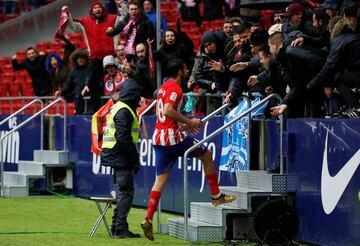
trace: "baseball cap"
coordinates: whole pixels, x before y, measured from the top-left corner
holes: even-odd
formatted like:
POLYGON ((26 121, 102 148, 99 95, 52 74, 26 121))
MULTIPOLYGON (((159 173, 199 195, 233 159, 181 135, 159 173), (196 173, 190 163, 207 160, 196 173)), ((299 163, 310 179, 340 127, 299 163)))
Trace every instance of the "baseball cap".
POLYGON ((284 14, 281 15, 285 17, 288 18, 300 12, 304 12, 304 8, 302 4, 298 3, 293 3, 289 5, 288 6, 286 9, 284 14))
POLYGON ((321 5, 322 8, 327 9, 333 9, 338 10, 340 6, 341 2, 337 0, 325 0, 321 5))
POLYGON ((269 36, 271 36, 276 33, 282 33, 282 24, 274 24, 273 27, 272 25, 268 31, 269 36))
POLYGON ((106 55, 103 59, 103 68, 106 68, 108 66, 117 64, 115 63, 115 59, 112 55, 108 55, 107 57, 106 55))

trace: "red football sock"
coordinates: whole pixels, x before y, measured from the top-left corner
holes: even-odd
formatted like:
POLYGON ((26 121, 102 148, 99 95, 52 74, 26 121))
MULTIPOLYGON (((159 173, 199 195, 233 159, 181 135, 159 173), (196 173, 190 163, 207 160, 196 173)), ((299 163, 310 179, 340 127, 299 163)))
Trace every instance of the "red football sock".
POLYGON ((218 180, 218 176, 216 172, 206 175, 206 176, 210 189, 212 196, 218 196, 220 193, 219 185, 218 180))
POLYGON ((153 221, 153 216, 155 212, 157 209, 158 203, 160 199, 161 195, 161 192, 157 191, 151 191, 150 194, 148 205, 147 214, 146 218, 149 220, 153 221))

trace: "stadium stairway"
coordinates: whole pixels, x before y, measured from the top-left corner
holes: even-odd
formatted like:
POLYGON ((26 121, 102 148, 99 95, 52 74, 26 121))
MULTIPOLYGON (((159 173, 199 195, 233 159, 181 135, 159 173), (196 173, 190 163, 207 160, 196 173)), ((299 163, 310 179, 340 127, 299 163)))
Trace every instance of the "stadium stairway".
MULTIPOLYGON (((261 225, 256 225, 254 221, 257 214, 264 208, 264 204, 274 201, 291 205, 292 201, 290 196, 288 196, 289 192, 294 191, 296 182, 295 178, 288 175, 273 174, 260 170, 252 170, 254 171, 242 172, 236 172, 237 186, 227 186, 221 187, 221 191, 228 194, 235 194, 238 198, 234 202, 222 205, 216 207, 209 202, 191 202, 190 207, 190 216, 188 223, 187 239, 194 242, 221 242, 229 240, 240 240, 245 239, 262 240, 261 225)), ((179 238, 184 238, 184 218, 169 218, 167 228, 169 235, 179 238)), ((290 214, 281 214, 278 216, 275 210, 273 216, 286 219, 290 214)), ((276 234, 276 228, 272 235, 276 234)), ((283 224, 288 223, 284 220, 283 224)), ((262 224, 263 222, 257 224, 262 224)))
POLYGON ((51 171, 55 168, 66 168, 66 177, 63 184, 66 188, 71 189, 72 187, 72 169, 70 163, 69 165, 68 152, 67 151, 47 150, 34 150, 34 161, 28 161, 18 160, 18 172, 4 172, 4 197, 24 197, 29 196, 36 183, 39 184, 39 182, 54 183, 54 180, 52 180, 51 171))

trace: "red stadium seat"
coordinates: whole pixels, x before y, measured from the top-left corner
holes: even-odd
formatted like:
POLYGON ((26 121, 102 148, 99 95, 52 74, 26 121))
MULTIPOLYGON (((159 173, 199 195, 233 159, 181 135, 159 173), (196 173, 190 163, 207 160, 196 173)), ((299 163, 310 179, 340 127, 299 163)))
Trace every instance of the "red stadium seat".
POLYGON ((19 62, 23 62, 25 60, 27 53, 27 51, 25 50, 19 50, 16 52, 17 58, 17 59, 19 62))
POLYGON ((15 80, 15 73, 13 71, 9 72, 7 72, 3 70, 1 78, 2 81, 0 82, 3 83, 3 81, 11 81, 15 80))
POLYGON ((1 67, 7 64, 11 64, 11 57, 0 57, 0 65, 1 67))
POLYGON ((2 66, 2 73, 13 73, 14 71, 14 70, 11 64, 4 64, 6 65, 2 66))
POLYGON ((50 47, 51 43, 52 42, 46 41, 42 42, 40 42, 36 43, 36 47, 38 50, 39 51, 44 51, 44 52, 50 47))
POLYGON ((74 115, 75 113, 75 104, 73 103, 67 103, 67 115, 74 115))
POLYGON ((0 97, 4 97, 8 96, 8 84, 6 83, 0 83, 0 97))
POLYGON ((9 84, 9 96, 13 97, 17 97, 21 96, 21 88, 20 84, 12 83, 13 84, 9 84))
POLYGON ((21 84, 21 92, 22 96, 35 96, 33 90, 32 84, 30 83, 25 83, 21 84))

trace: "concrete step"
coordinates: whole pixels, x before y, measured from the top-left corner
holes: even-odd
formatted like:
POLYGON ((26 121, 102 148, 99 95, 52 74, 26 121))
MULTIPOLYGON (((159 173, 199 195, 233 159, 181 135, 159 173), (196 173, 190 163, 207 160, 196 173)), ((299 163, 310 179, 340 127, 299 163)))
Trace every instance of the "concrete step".
POLYGON ((263 170, 252 170, 245 172, 237 172, 236 174, 237 182, 237 186, 243 188, 258 190, 266 192, 281 193, 293 192, 296 191, 297 184, 297 180, 296 176, 291 175, 287 175, 273 174, 263 170))
POLYGON ((227 194, 236 195, 237 199, 233 202, 227 204, 227 206, 234 208, 243 209, 245 209, 251 212, 251 197, 255 195, 268 195, 272 193, 270 192, 269 192, 258 190, 251 189, 234 186, 222 186, 224 187, 220 187, 221 191, 227 194))
POLYGON ((15 186, 4 186, 4 197, 28 197, 29 195, 29 190, 27 186, 24 186, 19 185, 15 186))
MULTIPOLYGON (((219 225, 198 221, 190 218, 188 221, 188 240, 193 241, 219 242, 223 240, 224 236, 223 235, 223 227, 219 225)), ((168 227, 169 235, 182 239, 184 238, 184 218, 168 218, 168 227)))
POLYGON ((33 179, 42 178, 46 178, 42 175, 30 175, 25 173, 17 172, 4 172, 4 187, 6 186, 10 187, 15 186, 28 186, 30 177, 31 178, 33 179))
POLYGON ((255 170, 257 171, 250 171, 238 172, 236 173, 237 185, 238 187, 246 189, 258 190, 271 192, 272 190, 272 174, 270 174, 265 171, 255 170))
POLYGON ((208 202, 192 202, 190 206, 190 210, 191 218, 195 220, 222 226, 224 222, 223 215, 225 213, 233 213, 248 212, 246 211, 248 210, 235 208, 227 205, 214 206, 212 203, 208 202))
POLYGON ((18 165, 18 172, 23 173, 25 173, 31 175, 45 175, 44 164, 43 162, 29 161, 25 161, 19 160, 18 165))
POLYGON ((65 165, 69 164, 68 152, 66 151, 46 150, 34 150, 34 161, 38 162, 42 162, 48 164, 60 164, 65 165))

